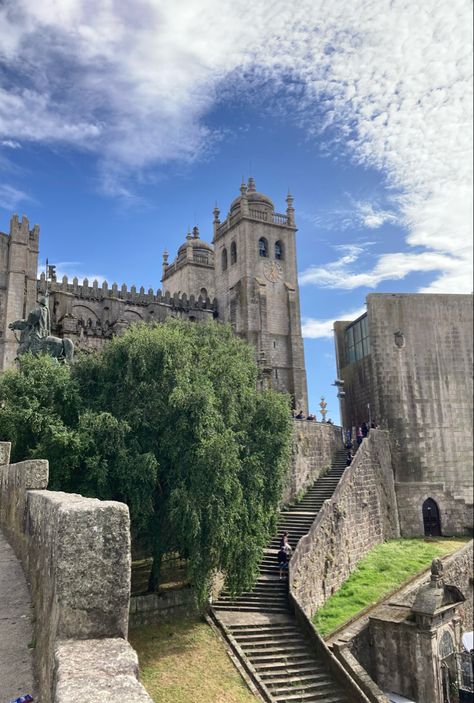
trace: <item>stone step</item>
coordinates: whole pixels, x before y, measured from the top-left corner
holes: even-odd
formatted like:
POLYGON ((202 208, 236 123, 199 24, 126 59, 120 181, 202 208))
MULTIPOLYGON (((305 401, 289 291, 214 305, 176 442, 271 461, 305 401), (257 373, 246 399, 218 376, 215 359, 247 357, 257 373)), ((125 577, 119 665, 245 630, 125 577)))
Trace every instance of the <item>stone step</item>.
POLYGON ((267 613, 265 612, 274 613, 288 613, 288 607, 282 606, 265 606, 263 607, 258 605, 244 604, 238 604, 234 603, 224 604, 216 603, 213 605, 213 609, 218 610, 233 611, 254 612, 259 613, 257 612, 267 613))
POLYGON ((321 681, 309 682, 301 684, 292 684, 287 682, 286 685, 278 685, 274 686, 269 684, 266 684, 271 694, 278 698, 278 697, 298 692, 305 693, 323 693, 330 692, 334 689, 334 685, 327 675, 321 681))
POLYGON ((241 645, 247 655, 253 660, 255 657, 259 657, 260 655, 292 657, 296 655, 303 655, 307 650, 307 643, 284 643, 278 644, 268 643, 264 646, 260 643, 256 643, 253 645, 241 645))
POLYGON ((289 662, 282 661, 278 662, 265 661, 258 663, 253 662, 256 669, 257 669, 262 676, 268 673, 285 672, 292 676, 296 676, 297 674, 312 671, 316 668, 316 663, 314 659, 308 656, 307 658, 299 661, 289 662))
POLYGON ((300 683, 304 684, 308 682, 327 679, 327 673, 323 671, 316 673, 302 673, 298 675, 294 674, 290 675, 284 675, 280 672, 266 672, 261 674, 261 677, 267 687, 271 688, 273 685, 280 684, 285 684, 289 682, 300 683))
POLYGON ((280 579, 277 556, 283 531, 288 533, 289 543, 294 549, 302 537, 308 534, 318 513, 325 501, 331 498, 345 469, 345 451, 341 451, 334 459, 331 470, 326 476, 317 479, 300 502, 281 511, 278 521, 277 530, 264 552, 259 568, 260 572, 253 589, 234 597, 226 590, 213 606, 218 617, 218 611, 236 612, 236 616, 226 615, 226 618, 238 618, 237 613, 249 613, 248 618, 253 618, 259 613, 280 619, 283 614, 287 616, 284 622, 245 624, 226 624, 241 649, 242 655, 249 660, 269 692, 273 703, 349 703, 316 655, 312 647, 297 625, 290 610, 287 577, 280 579))
POLYGON ((275 635, 270 635, 266 634, 262 635, 234 635, 235 638, 243 648, 248 648, 250 649, 255 646, 268 646, 271 644, 278 646, 289 643, 292 644, 301 644, 302 642, 301 635, 298 633, 294 635, 282 635, 279 637, 275 635))

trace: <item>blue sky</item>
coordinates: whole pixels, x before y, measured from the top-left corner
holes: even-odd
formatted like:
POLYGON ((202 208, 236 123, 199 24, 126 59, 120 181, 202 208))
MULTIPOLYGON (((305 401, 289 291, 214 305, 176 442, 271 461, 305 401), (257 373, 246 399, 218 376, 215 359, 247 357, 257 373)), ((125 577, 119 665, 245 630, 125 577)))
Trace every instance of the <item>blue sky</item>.
POLYGON ((337 420, 339 407, 331 384, 336 374, 331 322, 361 314, 367 292, 472 292, 472 127, 471 3, 459 0, 448 3, 427 0, 419 7, 407 0, 356 0, 352 3, 312 1, 263 3, 244 0, 165 3, 160 0, 69 0, 15 1, 0 6, 0 51, 3 71, 0 75, 0 229, 6 230, 11 212, 23 212, 41 227, 41 257, 56 262, 61 273, 158 288, 164 248, 173 254, 191 225, 198 224, 203 238, 211 239, 212 210, 216 200, 224 215, 244 176, 254 175, 258 189, 271 196, 280 212, 289 186, 295 199, 302 313, 311 408, 316 412, 321 394, 326 396, 330 416, 337 420))

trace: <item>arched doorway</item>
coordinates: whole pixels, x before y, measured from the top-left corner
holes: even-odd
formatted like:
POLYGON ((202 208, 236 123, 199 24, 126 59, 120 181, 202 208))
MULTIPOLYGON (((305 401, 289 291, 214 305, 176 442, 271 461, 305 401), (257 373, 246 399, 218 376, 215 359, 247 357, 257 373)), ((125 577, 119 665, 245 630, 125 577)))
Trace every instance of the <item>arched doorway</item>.
POLYGON ((424 531, 425 536, 441 536, 441 527, 439 509, 437 504, 433 499, 429 498, 424 501, 422 508, 424 531))

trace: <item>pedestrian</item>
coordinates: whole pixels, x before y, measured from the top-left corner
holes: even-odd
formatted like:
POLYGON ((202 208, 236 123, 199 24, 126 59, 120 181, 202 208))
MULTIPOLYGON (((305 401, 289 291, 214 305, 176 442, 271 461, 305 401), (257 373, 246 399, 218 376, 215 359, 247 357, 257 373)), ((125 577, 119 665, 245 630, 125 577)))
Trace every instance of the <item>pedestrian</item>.
POLYGON ((378 427, 375 421, 376 420, 372 420, 370 425, 371 429, 377 429, 378 427))
POLYGON ((284 574, 288 572, 288 555, 285 547, 281 546, 279 550, 277 555, 279 570, 279 577, 282 581, 284 574))
POLYGON ((288 542, 288 533, 286 530, 284 533, 283 531, 282 538, 281 536, 279 547, 281 548, 285 546, 288 542))
POLYGON ((362 424, 361 428, 362 432, 364 438, 366 438, 369 432, 369 428, 366 422, 364 421, 362 424))
POLYGON ((364 438, 364 437, 361 426, 358 426, 356 434, 356 440, 359 447, 361 444, 364 438))
POLYGON ((352 452, 349 450, 346 455, 346 467, 350 465, 352 461, 353 455, 352 457, 352 452))
POLYGON ((305 419, 304 416, 303 412, 301 409, 296 416, 297 421, 298 420, 302 420, 305 419))

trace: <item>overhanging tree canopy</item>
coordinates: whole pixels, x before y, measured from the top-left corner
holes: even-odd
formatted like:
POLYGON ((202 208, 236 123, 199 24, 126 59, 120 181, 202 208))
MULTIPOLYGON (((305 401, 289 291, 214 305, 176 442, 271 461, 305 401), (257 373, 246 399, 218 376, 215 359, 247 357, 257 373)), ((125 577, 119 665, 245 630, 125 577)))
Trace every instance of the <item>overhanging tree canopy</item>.
POLYGON ((269 533, 273 529, 289 454, 291 428, 287 398, 272 391, 256 392, 257 373, 253 349, 232 334, 231 328, 216 324, 195 324, 173 320, 161 325, 136 325, 122 337, 113 339, 102 353, 80 359, 70 372, 44 358, 22 360, 20 372, 5 374, 0 381, 0 392, 6 404, 0 420, 0 435, 14 440, 15 456, 44 456, 51 461, 52 485, 105 498, 118 498, 129 503, 135 535, 148 542, 155 558, 151 581, 156 581, 160 554, 174 549, 188 557, 191 578, 201 599, 205 596, 210 574, 216 569, 227 572, 229 588, 239 590, 250 585, 269 533), (40 434, 34 430, 44 406, 46 411, 40 434), (35 400, 14 405, 25 392, 35 400), (57 401, 52 401, 46 386, 56 389, 57 401), (15 435, 19 421, 23 429, 15 435))

